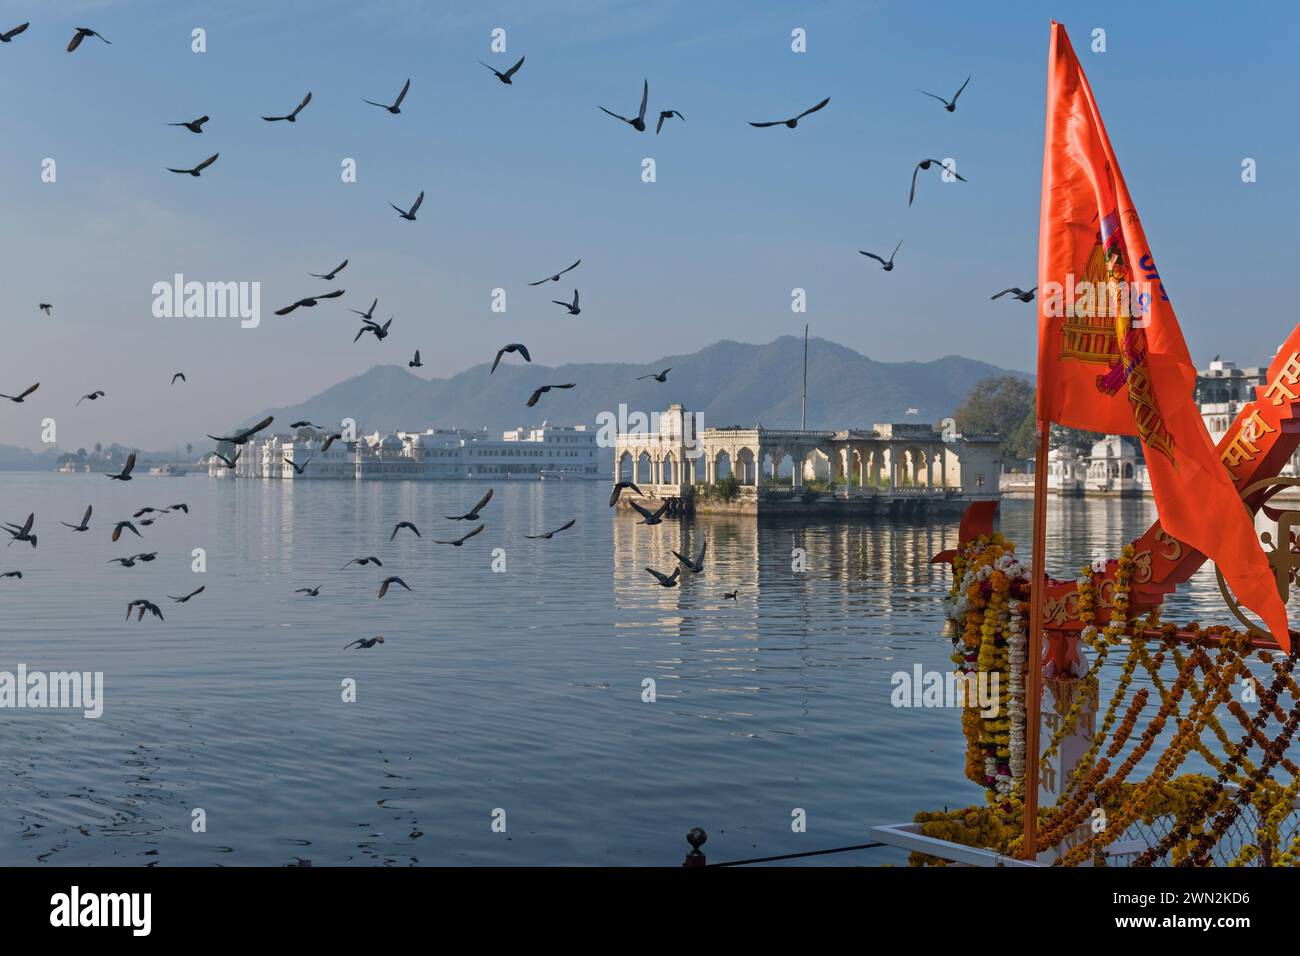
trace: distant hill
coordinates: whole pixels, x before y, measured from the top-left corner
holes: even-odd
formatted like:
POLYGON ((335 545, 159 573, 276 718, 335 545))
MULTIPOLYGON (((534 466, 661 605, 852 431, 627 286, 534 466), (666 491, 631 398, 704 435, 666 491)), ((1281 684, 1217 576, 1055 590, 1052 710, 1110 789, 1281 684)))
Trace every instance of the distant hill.
MULTIPOLYGON (((656 412, 675 402, 702 413, 705 427, 741 426, 799 427, 803 339, 787 335, 761 346, 723 340, 692 354, 667 356, 644 364, 606 363, 570 364, 552 368, 507 355, 493 375, 487 362, 446 379, 423 379, 396 365, 375 366, 296 405, 250 415, 243 425, 272 413, 278 431, 299 418, 330 424, 351 416, 364 431, 445 427, 487 427, 491 432, 546 421, 558 424, 593 423, 602 410, 616 413, 621 402, 631 411, 656 412), (532 410, 524 405, 532 391, 541 384, 578 383, 576 389, 548 392, 532 410), (637 376, 671 367, 666 384, 636 380, 637 376)), ((935 422, 952 413, 979 380, 993 375, 1030 375, 951 355, 928 362, 880 363, 846 347, 821 339, 810 339, 807 426, 813 429, 868 427, 877 422, 935 422)))
POLYGON ((25 448, 7 445, 0 445, 0 470, 51 470, 55 467, 55 463, 61 452, 55 449, 45 449, 39 452, 34 452, 25 448))

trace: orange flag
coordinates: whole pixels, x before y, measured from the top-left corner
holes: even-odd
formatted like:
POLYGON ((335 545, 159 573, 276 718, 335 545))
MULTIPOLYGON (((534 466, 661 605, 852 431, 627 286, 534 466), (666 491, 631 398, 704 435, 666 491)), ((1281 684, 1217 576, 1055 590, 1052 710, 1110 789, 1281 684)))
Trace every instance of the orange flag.
POLYGON ((1193 399, 1196 372, 1090 88, 1062 25, 1053 21, 1051 31, 1039 249, 1039 336, 1037 416, 1042 428, 1053 422, 1080 429, 1140 437, 1163 530, 1214 560, 1239 601, 1259 615, 1280 645, 1289 650, 1286 610, 1250 518, 1212 442, 1193 399))

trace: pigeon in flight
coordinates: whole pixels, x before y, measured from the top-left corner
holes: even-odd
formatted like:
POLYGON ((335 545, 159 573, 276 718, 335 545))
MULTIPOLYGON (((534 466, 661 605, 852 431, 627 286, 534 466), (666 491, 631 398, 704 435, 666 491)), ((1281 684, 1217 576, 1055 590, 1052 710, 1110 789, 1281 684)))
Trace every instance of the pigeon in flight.
POLYGON ((229 469, 233 470, 242 453, 242 449, 238 449, 233 458, 228 458, 215 450, 212 454, 224 464, 229 469))
POLYGON ((382 567, 382 561, 373 555, 368 557, 354 558, 344 565, 340 570, 344 570, 354 564, 361 566, 365 566, 373 563, 375 566, 382 567))
POLYGON ((324 453, 328 451, 334 441, 343 439, 343 435, 340 433, 334 433, 327 435, 321 449, 322 453, 324 453))
POLYGON ((158 514, 166 514, 168 509, 160 509, 152 507, 144 507, 135 512, 132 517, 137 519, 149 514, 157 513, 158 514))
POLYGON ((660 111, 656 127, 656 135, 659 134, 666 120, 675 117, 685 121, 684 116, 679 112, 675 110, 660 111))
POLYGON ((185 503, 180 503, 178 504, 174 504, 164 509, 165 512, 180 511, 188 515, 189 511, 188 505, 185 503))
POLYGON ((512 85, 512 79, 515 73, 520 69, 524 62, 525 57, 521 56, 519 60, 504 73, 497 70, 481 60, 478 62, 493 72, 496 77, 505 85, 512 85))
POLYGON ((295 594, 301 593, 306 594, 312 597, 319 597, 320 585, 313 588, 300 588, 295 590, 295 594))
POLYGON ((396 115, 401 113, 400 106, 406 95, 410 86, 410 79, 408 78, 405 82, 396 100, 392 105, 384 104, 362 98, 364 102, 384 109, 390 113, 396 115))
POLYGON ((279 121, 287 121, 291 123, 296 122, 297 116, 310 102, 312 98, 310 90, 296 108, 289 114, 285 116, 276 116, 272 117, 266 116, 261 117, 266 121, 270 122, 279 121))
POLYGON ((0 42, 5 43, 11 42, 14 37, 26 31, 30 24, 29 22, 25 22, 3 33, 0 33, 0 42))
POLYGON ((449 520, 463 520, 476 521, 480 519, 480 511, 489 503, 493 496, 493 489, 489 488, 488 492, 481 499, 470 511, 463 515, 457 516, 443 516, 449 520))
POLYGON ((372 320, 374 311, 377 305, 377 298, 373 300, 372 305, 368 311, 362 312, 358 310, 352 309, 349 310, 361 316, 364 320, 368 321, 372 320))
POLYGON ((132 610, 138 608, 138 613, 137 622, 142 621, 146 612, 151 613, 160 620, 164 620, 163 614, 157 605, 143 599, 137 599, 128 604, 128 609, 126 617, 129 621, 130 615, 132 610))
POLYGON ((177 372, 172 376, 171 384, 174 385, 178 379, 184 382, 187 382, 186 375, 182 372, 177 372))
POLYGON ((401 529, 405 528, 413 532, 418 537, 422 536, 417 526, 408 521, 401 521, 396 524, 390 537, 390 542, 395 539, 396 535, 401 529))
POLYGON ((386 594, 391 584, 397 584, 409 591, 413 590, 399 577, 395 576, 391 576, 384 579, 380 587, 378 594, 378 599, 382 599, 386 594))
POLYGON ((354 338, 354 343, 358 341, 362 335, 368 332, 374 334, 376 340, 381 341, 388 336, 393 316, 382 325, 370 320, 364 320, 362 327, 354 338))
POLYGON ((22 580, 23 574, 21 571, 11 571, 0 574, 0 579, 9 579, 9 578, 22 580))
POLYGON ((202 126, 210 120, 209 116, 205 115, 194 120, 186 122, 169 123, 166 125, 184 127, 193 133, 200 134, 204 133, 202 126))
POLYGON ((300 465, 293 460, 286 457, 282 459, 283 462, 291 466, 296 474, 300 476, 303 475, 307 466, 313 458, 310 457, 300 465))
POLYGON ((67 52, 74 52, 81 44, 86 37, 94 37, 99 39, 110 46, 112 41, 108 41, 94 30, 89 28, 77 27, 76 32, 70 41, 67 47, 67 52))
POLYGON ((543 394, 555 389, 570 389, 575 387, 577 383, 567 383, 569 384, 551 385, 545 385, 540 387, 533 392, 526 404, 529 407, 534 407, 538 402, 543 394))
POLYGON ((408 368, 419 368, 423 367, 418 348, 415 352, 414 358, 408 362, 408 368))
POLYGON ((172 600, 177 603, 185 603, 195 596, 203 592, 206 586, 201 586, 188 594, 183 596, 176 596, 166 595, 172 600))
POLYGON ((573 264, 557 273, 535 282, 528 283, 529 286, 535 286, 540 285, 548 281, 559 282, 560 276, 575 268, 583 261, 580 259, 573 264))
POLYGON ((345 646, 343 649, 350 649, 354 648, 361 649, 367 649, 379 644, 384 643, 384 637, 380 635, 373 638, 365 639, 358 639, 345 646))
POLYGON ((128 457, 120 473, 115 475, 106 475, 111 480, 128 481, 132 480, 131 473, 136 463, 136 453, 132 452, 128 457))
POLYGON ((345 258, 346 259, 331 271, 325 274, 309 274, 310 276, 326 280, 331 281, 348 265, 349 259, 345 258))
POLYGON ((653 373, 637 377, 637 380, 653 379, 660 383, 665 383, 668 372, 671 371, 671 366, 658 373, 653 373))
MULTIPOLYGON (((920 170, 928 170, 932 164, 937 166, 941 169, 947 169, 942 161, 935 159, 924 159, 918 163, 914 169, 912 180, 911 189, 909 196, 909 208, 914 199, 917 177, 920 170)), ((968 181, 954 170, 950 170, 955 178, 963 182, 968 181)))
POLYGON ((634 482, 626 480, 620 480, 613 485, 609 503, 609 507, 614 507, 617 503, 620 497, 621 493, 624 489, 631 489, 638 495, 644 496, 642 491, 634 482))
POLYGON ((14 396, 0 394, 0 398, 5 398, 16 403, 21 403, 39 387, 38 382, 18 395, 14 396))
POLYGON ((1004 295, 1010 294, 1020 301, 1027 303, 1032 301, 1035 297, 1036 286, 1027 291, 1014 287, 1004 290, 992 296, 991 299, 994 300, 1004 295))
POLYGON ((300 299, 290 305, 275 311, 275 315, 282 316, 291 313, 298 308, 308 308, 315 307, 320 299, 327 299, 341 297, 345 292, 345 290, 336 290, 329 293, 321 294, 300 299))
POLYGON ((48 316, 52 316, 52 304, 46 303, 38 303, 38 309, 43 312, 48 316))
POLYGON ((646 128, 645 118, 648 96, 648 79, 643 81, 643 95, 638 116, 634 119, 624 117, 602 106, 598 107, 605 113, 626 123, 639 132, 644 132, 646 128))
POLYGON ((656 578, 660 586, 667 588, 676 587, 681 570, 680 567, 674 569, 671 575, 666 575, 646 566, 645 570, 656 578))
POLYGON ((422 190, 409 211, 405 211, 390 202, 390 206, 398 212, 400 218, 410 221, 416 221, 416 213, 423 201, 425 193, 422 190))
POLYGON ((237 430, 234 435, 221 437, 209 435, 206 436, 218 442, 228 442, 237 445, 243 445, 257 432, 263 430, 273 422, 273 416, 268 416, 257 424, 247 428, 237 430))
POLYGON ((545 532, 538 535, 525 535, 525 539, 534 540, 543 539, 548 540, 552 539, 554 535, 571 528, 576 524, 576 519, 572 519, 553 531, 545 532))
POLYGON ((458 539, 452 540, 443 540, 433 539, 435 544, 448 544, 456 547, 460 547, 470 538, 482 532, 485 526, 481 524, 458 539))
POLYGON ((490 374, 494 373, 504 354, 509 353, 517 353, 521 355, 525 361, 531 363, 531 358, 527 349, 523 344, 517 343, 511 343, 499 349, 497 353, 491 369, 490 374))
POLYGON ((968 75, 967 79, 953 96, 950 102, 941 96, 921 90, 917 90, 926 95, 936 99, 943 103, 946 110, 951 113, 955 111, 958 98, 964 90, 972 77, 968 75))
POLYGON ((573 302, 571 304, 557 300, 551 300, 555 304, 560 305, 566 308, 569 315, 576 315, 580 314, 581 310, 579 306, 579 291, 575 289, 573 302))
POLYGON ((302 420, 291 423, 289 427, 296 429, 306 427, 308 427, 319 430, 324 427, 316 425, 307 420, 302 420))
POLYGON ((792 129, 796 128, 799 120, 824 108, 829 102, 831 98, 827 97, 815 106, 805 111, 790 119, 777 121, 757 122, 749 122, 751 126, 761 128, 784 125, 792 129))
POLYGON ((677 551, 672 551, 673 555, 677 557, 682 567, 691 572, 697 574, 702 573, 704 568, 704 560, 707 549, 707 540, 702 546, 700 551, 698 557, 693 560, 677 551))
POLYGON ((6 523, 2 526, 11 536, 10 545, 16 541, 21 542, 25 541, 30 543, 33 548, 37 548, 37 536, 32 533, 34 522, 34 513, 30 513, 22 527, 15 524, 6 523))
POLYGON ((75 532, 84 532, 89 530, 89 522, 93 509, 93 505, 87 507, 80 525, 75 525, 65 522, 59 522, 63 525, 70 528, 75 532))
POLYGON ((635 502, 629 502, 638 513, 642 515, 643 519, 639 524, 654 525, 662 523, 662 519, 668 508, 668 504, 666 501, 657 511, 652 512, 635 502))
POLYGON ((112 542, 117 542, 120 538, 123 530, 129 530, 137 536, 143 537, 131 521, 120 521, 115 524, 111 537, 112 542))
POLYGON ((219 153, 215 153, 194 167, 189 169, 180 169, 168 167, 168 171, 179 174, 187 174, 196 178, 200 176, 202 171, 214 163, 219 157, 219 153))
POLYGON ((97 390, 81 397, 76 404, 79 406, 81 402, 87 400, 94 401, 101 397, 105 396, 106 393, 102 390, 97 390))
POLYGON ((860 254, 873 259, 881 263, 883 271, 892 271, 894 267, 894 258, 903 241, 901 239, 887 261, 878 255, 863 250, 859 250, 860 254))

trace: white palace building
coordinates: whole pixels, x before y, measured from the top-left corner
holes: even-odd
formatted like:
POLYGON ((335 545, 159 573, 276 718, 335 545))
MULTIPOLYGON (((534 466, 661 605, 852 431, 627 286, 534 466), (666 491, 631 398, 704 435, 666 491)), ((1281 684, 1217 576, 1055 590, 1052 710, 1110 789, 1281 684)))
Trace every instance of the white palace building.
MULTIPOLYGON (((597 457, 596 431, 583 425, 557 426, 544 423, 539 427, 508 430, 498 439, 490 438, 486 430, 432 429, 363 435, 353 442, 336 440, 323 452, 326 435, 308 427, 293 434, 274 434, 249 440, 232 470, 213 455, 208 461, 208 476, 299 480, 310 479, 450 480, 571 479, 608 480, 608 467, 601 469, 597 457), (301 475, 286 459, 300 466, 309 461, 301 475)), ((229 458, 236 449, 227 445, 216 450, 229 458)))

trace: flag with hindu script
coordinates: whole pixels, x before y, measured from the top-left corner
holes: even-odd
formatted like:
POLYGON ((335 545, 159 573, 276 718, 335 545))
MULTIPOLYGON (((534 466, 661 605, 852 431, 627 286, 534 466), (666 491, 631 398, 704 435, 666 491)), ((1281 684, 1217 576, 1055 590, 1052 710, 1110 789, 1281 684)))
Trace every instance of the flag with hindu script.
POLYGON ((1163 530, 1214 560, 1239 601, 1259 615, 1282 646, 1289 649, 1286 610, 1277 589, 1275 576, 1256 538, 1253 523, 1213 445, 1193 398, 1196 372, 1087 81, 1062 25, 1052 22, 1051 31, 1039 249, 1039 336, 1037 417, 1042 428, 1053 422, 1078 429, 1137 436, 1141 442, 1163 530))

